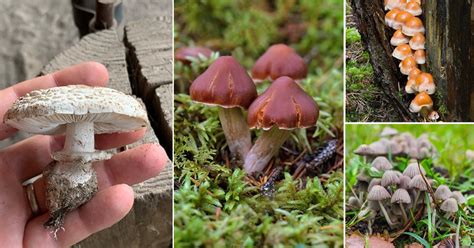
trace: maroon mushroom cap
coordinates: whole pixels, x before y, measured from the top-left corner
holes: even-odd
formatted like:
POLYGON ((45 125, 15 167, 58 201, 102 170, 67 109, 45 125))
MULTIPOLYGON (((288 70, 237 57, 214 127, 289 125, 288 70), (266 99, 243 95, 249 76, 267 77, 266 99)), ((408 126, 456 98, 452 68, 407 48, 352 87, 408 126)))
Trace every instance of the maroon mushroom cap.
POLYGON ((270 47, 256 62, 252 70, 252 78, 259 79, 263 80, 269 77, 273 80, 283 76, 287 76, 296 79, 301 79, 307 77, 307 67, 303 59, 290 47, 284 44, 277 44, 270 47))
POLYGON ((178 49, 177 49, 175 53, 175 60, 180 61, 185 64, 190 64, 191 62, 188 57, 198 58, 200 54, 205 57, 209 58, 211 55, 213 51, 205 47, 182 47, 178 49))
POLYGON ((267 130, 275 126, 284 129, 305 128, 315 125, 319 116, 319 108, 316 102, 291 78, 285 76, 279 78, 272 83, 269 88, 252 103, 249 108, 247 122, 251 128, 262 128, 267 130))
POLYGON ((231 56, 222 56, 212 63, 206 71, 194 80, 190 88, 190 93, 192 100, 212 105, 218 105, 225 108, 239 107, 248 108, 252 102, 257 96, 256 88, 254 83, 243 67, 231 56))

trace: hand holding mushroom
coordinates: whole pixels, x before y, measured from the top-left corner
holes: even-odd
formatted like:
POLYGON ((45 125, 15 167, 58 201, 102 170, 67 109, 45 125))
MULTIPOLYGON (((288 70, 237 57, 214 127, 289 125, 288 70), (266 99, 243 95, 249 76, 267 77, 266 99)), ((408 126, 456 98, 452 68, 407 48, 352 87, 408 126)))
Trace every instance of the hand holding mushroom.
MULTIPOLYGON (((86 91, 94 88, 87 86, 65 86, 74 82, 92 86, 105 86, 108 80, 107 71, 102 65, 95 63, 85 63, 21 83, 0 91, 0 98, 3 103, 0 107, 0 117, 15 126, 37 132, 61 133, 66 130, 70 135, 66 140, 60 136, 34 136, 0 151, 0 185, 2 189, 0 195, 0 220, 0 241, 4 247, 35 246, 41 244, 45 246, 69 246, 80 241, 93 233, 108 227, 117 222, 127 214, 133 203, 133 190, 127 185, 140 182, 158 174, 164 166, 167 160, 166 154, 162 148, 156 145, 148 144, 118 154, 109 160, 92 164, 86 161, 103 157, 104 152, 95 153, 95 149, 102 150, 120 147, 138 140, 144 135, 144 128, 133 132, 118 134, 105 134, 97 135, 94 140, 86 140, 95 136, 83 132, 93 130, 88 124, 82 126, 74 124, 70 127, 66 127, 59 121, 71 123, 71 120, 93 121, 92 116, 87 116, 92 109, 79 108, 69 114, 71 118, 66 118, 64 113, 78 107, 84 107, 85 102, 94 103, 94 96, 89 102, 85 96, 75 104, 73 98, 81 98, 81 94, 68 96, 57 93, 64 89, 80 89, 86 91), (65 212, 60 216, 64 218, 64 233, 58 234, 56 241, 50 231, 42 226, 51 217, 47 208, 61 206, 60 201, 65 199, 74 200, 91 198, 90 191, 86 197, 78 195, 85 189, 94 191, 98 185, 98 192, 92 199, 75 210, 73 208, 67 209, 70 213, 64 216, 65 212), (21 185, 24 181, 42 173, 49 164, 49 176, 45 176, 28 185, 33 189, 32 196, 25 197, 26 188, 21 185), (48 105, 48 93, 54 93, 59 104, 48 105), (52 192, 72 192, 76 196, 51 195, 52 192), (59 189, 59 187, 67 187, 68 182, 72 187, 75 182, 78 188, 59 189), (56 122, 56 127, 48 126, 47 121, 48 117, 50 122, 56 122), (29 107, 25 105, 25 101, 37 101, 29 107), (58 179, 66 184, 57 185, 53 181, 58 179), (15 111, 10 111, 4 115, 13 103, 15 111), (51 154, 56 154, 59 161, 54 161, 51 154), (73 117, 73 113, 82 113, 80 117, 73 117), (63 114, 54 116, 50 112, 58 112, 63 114), (63 171, 65 174, 55 175, 56 171, 63 171), (36 205, 33 204, 29 197, 33 197, 36 205), (51 188, 51 183, 55 184, 56 188, 51 188), (45 89, 58 86, 62 87, 45 89)), ((5 139, 13 135, 18 130, 3 122, 0 126, 0 139, 5 139)), ((125 118, 111 126, 126 125, 125 118)), ((99 130, 105 131, 112 126, 103 127, 99 130)), ((83 203, 74 202, 76 208, 83 203)), ((143 122, 136 122, 139 127, 143 122)), ((94 129, 102 125, 94 125, 94 129)), ((101 119, 108 115, 103 114, 101 119)))

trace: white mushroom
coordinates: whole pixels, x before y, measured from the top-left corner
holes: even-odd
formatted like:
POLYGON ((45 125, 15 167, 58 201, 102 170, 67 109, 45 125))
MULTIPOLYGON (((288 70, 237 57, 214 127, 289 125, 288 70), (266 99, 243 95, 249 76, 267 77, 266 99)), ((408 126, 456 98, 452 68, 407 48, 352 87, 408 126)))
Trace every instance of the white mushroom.
POLYGON ((51 217, 45 225, 56 230, 62 227, 64 215, 88 201, 97 192, 97 178, 92 166, 93 161, 109 159, 112 155, 105 152, 95 151, 94 134, 127 132, 136 130, 147 126, 148 120, 145 108, 136 98, 110 88, 92 87, 81 85, 73 85, 33 91, 17 100, 6 113, 3 122, 17 129, 36 134, 65 134, 65 143, 62 151, 52 154, 54 161, 42 172, 46 182, 46 204, 51 217))

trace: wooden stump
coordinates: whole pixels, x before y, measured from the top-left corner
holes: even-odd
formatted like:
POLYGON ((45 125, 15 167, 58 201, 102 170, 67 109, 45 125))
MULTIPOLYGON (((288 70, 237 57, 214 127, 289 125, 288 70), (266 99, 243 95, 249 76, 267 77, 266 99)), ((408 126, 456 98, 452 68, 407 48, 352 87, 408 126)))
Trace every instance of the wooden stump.
POLYGON ((393 104, 398 111, 400 116, 406 121, 417 121, 417 116, 409 112, 408 108, 411 97, 406 95, 404 89, 407 79, 399 72, 398 61, 391 56, 393 49, 389 43, 394 31, 385 25, 384 20, 385 15, 384 10, 383 1, 363 0, 351 0, 351 5, 353 13, 356 18, 357 26, 365 46, 370 55, 370 59, 374 70, 374 78, 377 84, 380 85, 383 91, 393 104))
MULTIPOLYGON (((133 186, 135 194, 135 202, 132 210, 122 221, 109 228, 93 235, 76 245, 76 247, 164 247, 171 246, 173 222, 172 215, 172 165, 170 161, 159 176, 133 186)), ((115 31, 107 30, 88 35, 69 49, 55 57, 43 70, 43 75, 66 67, 86 61, 96 61, 105 65, 109 72, 110 78, 109 87, 131 94, 133 88, 138 87, 139 83, 128 78, 125 45, 119 40, 115 31)), ((149 127, 143 139, 129 146, 131 148, 147 143, 160 143, 153 129, 149 127)), ((162 108, 168 109, 149 113, 150 120, 172 120, 162 114, 172 112, 172 104, 167 105, 161 104, 162 108)), ((171 136, 167 139, 164 143, 171 143, 171 136)), ((172 92, 168 92, 168 97, 172 98, 172 92)), ((156 107, 148 106, 147 105, 148 110, 156 107)), ((173 122, 168 122, 167 126, 171 126, 173 122)), ((154 60, 150 57, 150 63, 154 60)), ((165 99, 164 95, 159 99, 165 99)), ((171 54, 168 60, 172 59, 171 54)))
POLYGON ((470 60, 469 56, 471 41, 471 34, 470 30, 471 14, 470 15, 471 5, 470 0, 439 0, 435 1, 425 1, 423 6, 425 19, 427 52, 427 62, 429 70, 433 75, 442 104, 446 106, 448 121, 470 121, 474 120, 474 109, 471 109, 471 104, 474 104, 474 91, 473 93, 474 74, 470 68, 470 60))

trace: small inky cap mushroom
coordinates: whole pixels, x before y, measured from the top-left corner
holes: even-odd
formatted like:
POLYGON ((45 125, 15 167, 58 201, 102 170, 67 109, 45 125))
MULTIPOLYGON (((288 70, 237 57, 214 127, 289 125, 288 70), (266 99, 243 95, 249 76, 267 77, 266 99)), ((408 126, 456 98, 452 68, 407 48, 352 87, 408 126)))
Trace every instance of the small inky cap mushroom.
POLYGON ((411 203, 411 198, 409 194, 406 189, 400 188, 396 190, 392 196, 391 201, 391 203, 402 203, 407 204, 411 203))
POLYGON ((401 11, 400 9, 396 8, 395 8, 391 10, 385 15, 385 22, 389 27, 393 28, 396 17, 401 11))
POLYGON ((440 185, 436 190, 434 194, 436 199, 437 200, 441 200, 443 201, 447 199, 451 196, 452 192, 450 190, 448 186, 444 185, 440 185))
POLYGON ((417 76, 415 80, 416 80, 417 90, 420 92, 425 92, 430 95, 435 93, 436 86, 435 86, 433 77, 432 76, 430 73, 421 73, 421 74, 417 76))
POLYGON ((387 158, 382 156, 377 156, 379 157, 375 158, 371 165, 373 167, 377 169, 378 171, 382 171, 391 170, 393 167, 389 160, 387 158))
POLYGON ((248 111, 248 123, 251 128, 260 128, 267 130, 275 126, 282 129, 307 128, 316 124, 319 114, 319 108, 316 102, 291 78, 285 76, 279 78, 272 83, 269 88, 252 103, 248 111))
POLYGON ((441 209, 442 210, 449 213, 453 213, 458 211, 458 203, 455 199, 451 198, 449 198, 443 202, 440 207, 441 209))
POLYGON ((266 78, 270 78, 273 80, 283 76, 287 76, 296 80, 305 78, 307 75, 307 66, 303 59, 290 47, 284 44, 277 44, 270 47, 256 62, 252 69, 252 78, 260 80, 265 80, 266 78))
POLYGON ((377 178, 373 178, 370 182, 368 187, 368 191, 370 191, 373 187, 377 185, 381 185, 381 179, 377 178))
POLYGON ((201 56, 207 58, 211 57, 211 55, 213 51, 205 47, 181 47, 176 50, 175 55, 175 60, 179 61, 185 64, 190 64, 191 62, 190 58, 198 58, 201 56))
POLYGON ((391 185, 395 185, 399 184, 400 181, 398 176, 396 172, 391 170, 386 170, 388 171, 385 171, 382 177, 381 185, 384 187, 390 186, 391 185))
POLYGON ((407 3, 404 10, 415 16, 418 16, 422 14, 422 10, 421 5, 414 1, 411 1, 407 3))
POLYGON ((416 68, 417 68, 417 63, 416 59, 412 56, 408 56, 410 57, 406 57, 399 65, 401 73, 405 75, 409 75, 412 70, 416 68))
POLYGON ((416 51, 415 51, 414 55, 416 62, 416 63, 421 65, 426 63, 426 59, 425 50, 418 50, 416 51))
POLYGON ((460 191, 455 191, 450 195, 450 199, 451 198, 457 199, 456 200, 459 204, 463 204, 467 202, 466 198, 464 197, 460 191))
POLYGON ((423 25, 423 23, 420 18, 416 17, 410 17, 410 18, 406 20, 406 21, 402 27, 402 31, 405 35, 409 36, 413 36, 417 33, 425 33, 425 29, 423 25))
POLYGON ((433 104, 433 102, 430 96, 426 92, 422 92, 418 94, 417 94, 415 98, 412 101, 409 108, 411 112, 416 113, 421 112, 419 111, 423 108, 427 108, 428 110, 432 110, 433 104))
POLYGON ((392 56, 398 59, 399 60, 403 60, 408 57, 413 55, 410 46, 407 44, 403 44, 398 46, 393 50, 392 56))
POLYGON ((410 39, 409 44, 412 50, 424 50, 425 48, 425 36, 421 33, 417 33, 410 39))
POLYGON ((376 185, 371 188, 367 199, 373 201, 381 201, 386 199, 390 199, 391 197, 390 193, 383 187, 379 185, 376 185))
POLYGON ((427 186, 421 175, 415 175, 411 180, 409 186, 412 189, 417 189, 421 191, 425 191, 427 190, 427 186))
MULTIPOLYGON (((415 163, 409 163, 406 169, 404 170, 403 175, 408 176, 406 177, 412 178, 420 174, 420 170, 419 170, 417 162, 413 162, 415 163)), ((426 174, 425 169, 424 171, 423 167, 420 167, 423 174, 424 175, 426 174)))
POLYGON ((392 37, 390 42, 392 46, 396 46, 395 47, 403 44, 407 44, 409 41, 408 37, 405 36, 401 31, 402 30, 397 30, 392 37))
POLYGON ((348 205, 349 206, 356 208, 361 207, 362 204, 361 203, 356 197, 351 196, 350 198, 349 196, 348 205))
POLYGON ((389 137, 397 135, 399 133, 398 130, 395 129, 390 127, 385 127, 382 131, 380 135, 380 137, 389 137))
POLYGON ((371 181, 371 177, 365 173, 364 169, 363 171, 362 171, 358 174, 356 178, 357 178, 358 181, 363 182, 367 182, 367 183, 371 181))
POLYGON ((112 133, 133 131, 147 126, 148 120, 146 111, 142 104, 133 97, 113 89, 101 87, 93 87, 82 85, 72 85, 66 86, 37 90, 31 92, 17 100, 4 116, 4 122, 9 125, 17 129, 31 133, 42 134, 63 134, 66 130, 66 124, 80 122, 94 122, 94 132, 98 134, 105 133, 112 133))
POLYGON ((409 184, 411 180, 411 178, 407 176, 403 175, 399 177, 400 183, 399 181, 399 186, 397 187, 401 188, 406 189, 406 190, 410 188, 409 185, 409 184))
POLYGON ((413 94, 417 92, 416 80, 414 79, 409 79, 406 84, 405 89, 406 93, 411 94, 413 94))
MULTIPOLYGON (((399 30, 397 29, 402 29, 406 21, 415 16, 407 12, 402 10, 397 15, 393 25, 393 28, 399 30)), ((403 33, 403 30, 402 31, 403 33)))
POLYGON ((356 154, 362 156, 372 156, 376 154, 374 150, 368 145, 366 144, 362 144, 364 145, 360 145, 354 152, 356 154))
POLYGON ((218 105, 224 108, 230 108, 237 107, 248 108, 253 101, 257 96, 256 86, 245 70, 232 56, 222 56, 212 63, 206 71, 194 80, 190 88, 190 95, 193 100, 211 105, 218 105))

